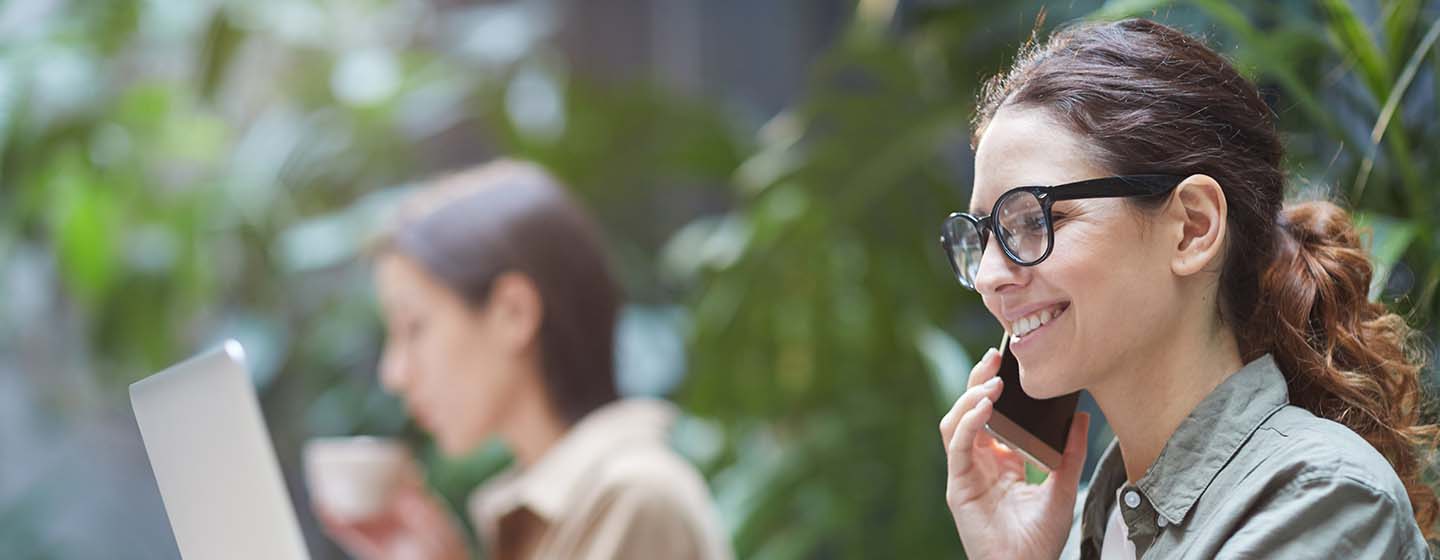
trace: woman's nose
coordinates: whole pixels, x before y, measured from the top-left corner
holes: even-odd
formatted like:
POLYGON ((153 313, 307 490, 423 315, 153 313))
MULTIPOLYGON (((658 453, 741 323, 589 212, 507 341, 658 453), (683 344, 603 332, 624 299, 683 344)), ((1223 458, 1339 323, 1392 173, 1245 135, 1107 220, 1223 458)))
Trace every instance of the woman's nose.
POLYGON ((996 240, 992 238, 983 251, 976 274, 975 284, 976 290, 982 294, 996 294, 1009 287, 1021 285, 1024 279, 1025 272, 1022 267, 1016 264, 1006 257, 1004 250, 996 240))
POLYGON ((409 380, 408 364, 404 363, 401 353, 387 344, 382 354, 380 369, 380 379, 383 386, 390 392, 397 395, 403 394, 409 380))

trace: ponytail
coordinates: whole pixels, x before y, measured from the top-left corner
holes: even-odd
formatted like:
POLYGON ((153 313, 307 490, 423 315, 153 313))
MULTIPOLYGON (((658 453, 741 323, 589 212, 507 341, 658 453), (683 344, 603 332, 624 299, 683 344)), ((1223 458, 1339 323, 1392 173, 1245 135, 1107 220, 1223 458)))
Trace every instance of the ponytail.
POLYGON ((1387 459, 1407 488, 1417 521, 1428 539, 1431 535, 1440 506, 1435 493, 1423 480, 1429 450, 1433 449, 1440 429, 1423 421, 1420 415, 1423 399, 1420 376, 1424 359, 1417 334, 1402 317, 1367 297, 1373 269, 1348 213, 1333 203, 1314 201, 1285 206, 1281 212, 1271 264, 1260 273, 1259 305, 1243 332, 1236 332, 1244 355, 1271 352, 1286 375, 1291 401, 1317 415, 1341 423, 1367 440, 1387 459))

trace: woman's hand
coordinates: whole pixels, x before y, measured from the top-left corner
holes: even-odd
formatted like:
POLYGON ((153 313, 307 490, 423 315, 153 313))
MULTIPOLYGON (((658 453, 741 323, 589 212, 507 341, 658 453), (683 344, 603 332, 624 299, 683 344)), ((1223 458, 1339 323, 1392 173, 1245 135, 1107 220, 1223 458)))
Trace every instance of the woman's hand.
POLYGON ((972 370, 967 390, 940 423, 942 442, 946 447, 948 467, 946 499, 968 557, 978 559, 1057 558, 1066 542, 1071 525, 1078 484, 1085 457, 1090 415, 1081 412, 1072 423, 1061 466, 1040 485, 1026 483, 1024 456, 1000 443, 982 429, 993 412, 993 401, 999 397, 1003 381, 997 377, 1000 361, 1000 353, 991 348, 972 370))
POLYGON ((371 518, 358 521, 341 520, 325 511, 322 504, 314 503, 314 509, 327 532, 348 554, 359 560, 463 560, 472 557, 460 529, 440 501, 428 492, 416 476, 397 487, 383 510, 371 518))

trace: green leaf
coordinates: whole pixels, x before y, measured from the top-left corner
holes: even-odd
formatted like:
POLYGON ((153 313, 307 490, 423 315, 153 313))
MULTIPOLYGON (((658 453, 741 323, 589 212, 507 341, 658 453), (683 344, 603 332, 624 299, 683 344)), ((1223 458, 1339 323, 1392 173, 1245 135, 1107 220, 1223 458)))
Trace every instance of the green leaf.
POLYGON ((1431 317, 1440 315, 1440 311, 1434 308, 1437 296, 1437 291, 1440 291, 1440 260, 1434 260, 1427 271, 1417 306, 1423 313, 1432 313, 1431 317))
POLYGON ((1402 62, 1401 55, 1417 23, 1421 21, 1419 17, 1421 4, 1418 0, 1390 0, 1385 6, 1381 19, 1386 51, 1391 64, 1398 65, 1402 62))
POLYGON ((1369 30, 1347 0, 1324 0, 1323 3, 1329 16, 1328 27, 1346 54, 1355 58, 1356 66, 1364 82, 1377 100, 1385 98, 1393 75, 1391 66, 1387 61, 1369 30))
POLYGON ((1031 484, 1042 484, 1048 476, 1047 472, 1037 467, 1027 460, 1025 461, 1026 481, 1031 484))
POLYGON ((68 285, 85 303, 96 304, 100 302, 113 283, 116 273, 116 205, 119 201, 112 197, 88 167, 75 148, 59 158, 47 189, 51 193, 53 213, 51 223, 56 241, 61 267, 68 285))
POLYGON ((1116 20, 1131 17, 1143 17, 1150 16, 1161 8, 1172 5, 1174 0, 1108 0, 1103 6, 1091 14, 1088 18, 1096 20, 1116 20))
POLYGON ((1255 65, 1262 76, 1267 76, 1279 83, 1285 94, 1315 123, 1319 125, 1333 137, 1340 140, 1342 146, 1359 153, 1359 146, 1363 145, 1361 138, 1352 136, 1346 128, 1340 126, 1331 109, 1317 99, 1316 90, 1295 68, 1294 61, 1289 57, 1276 54, 1273 34, 1261 32, 1246 15, 1229 3, 1218 0, 1190 0, 1194 5, 1201 9, 1236 36, 1238 43, 1245 46, 1241 53, 1255 65))
POLYGON ((966 350, 953 338, 944 331, 932 325, 927 324, 916 329, 914 340, 925 362, 933 387, 937 402, 937 408, 942 414, 950 408, 954 400, 966 390, 970 371, 974 366, 974 361, 966 350))
POLYGON ((1413 222, 1377 214, 1356 212, 1354 219, 1357 228, 1368 229, 1371 233, 1370 242, 1367 248, 1374 268, 1368 298, 1373 301, 1377 300, 1381 294, 1395 265, 1417 236, 1419 229, 1413 222))
MULTIPOLYGON (((1401 102, 1426 55, 1440 37, 1440 21, 1436 21, 1430 27, 1426 34, 1412 54, 1394 85, 1390 88, 1389 93, 1373 127, 1370 138, 1371 143, 1354 184, 1354 198, 1359 199, 1364 190, 1374 163, 1377 149, 1394 119, 1401 102)), ((1430 193, 1421 186, 1416 178, 1406 177, 1405 185, 1409 190, 1410 202, 1419 208, 1431 208, 1430 193)), ((1408 151, 1408 143, 1397 137, 1395 150, 1408 151)))

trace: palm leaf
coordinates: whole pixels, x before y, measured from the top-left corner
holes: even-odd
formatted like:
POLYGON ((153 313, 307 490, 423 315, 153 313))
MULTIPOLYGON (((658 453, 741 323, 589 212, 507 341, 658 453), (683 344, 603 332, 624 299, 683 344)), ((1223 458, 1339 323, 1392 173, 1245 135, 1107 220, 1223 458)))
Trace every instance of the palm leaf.
MULTIPOLYGON (((1363 192, 1374 165, 1377 149, 1394 119, 1403 97, 1412 83, 1425 56, 1440 37, 1440 21, 1436 21, 1431 26, 1411 56, 1395 83, 1391 88, 1370 135, 1370 145, 1354 184, 1354 198, 1358 200, 1363 192)), ((1405 184, 1413 205, 1421 209, 1433 208, 1429 193, 1417 181, 1406 180, 1405 184)), ((1416 217, 1426 223, 1430 222, 1429 213, 1422 211, 1416 217)))
POLYGON ((1354 57, 1357 69, 1362 79, 1376 99, 1384 98, 1392 79, 1391 66, 1383 54, 1371 33, 1349 3, 1345 0, 1323 0, 1322 4, 1329 15, 1328 27, 1335 39, 1346 54, 1354 57))

